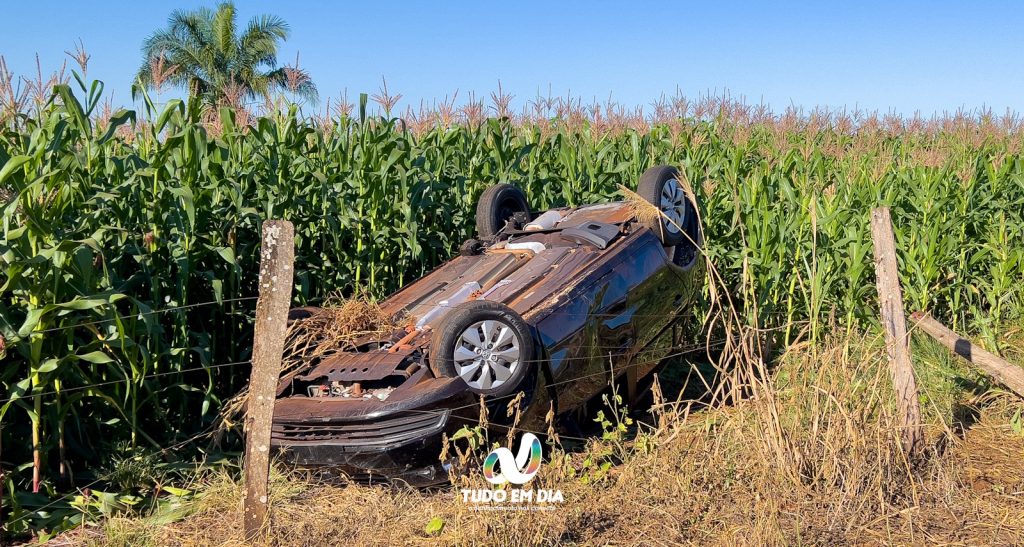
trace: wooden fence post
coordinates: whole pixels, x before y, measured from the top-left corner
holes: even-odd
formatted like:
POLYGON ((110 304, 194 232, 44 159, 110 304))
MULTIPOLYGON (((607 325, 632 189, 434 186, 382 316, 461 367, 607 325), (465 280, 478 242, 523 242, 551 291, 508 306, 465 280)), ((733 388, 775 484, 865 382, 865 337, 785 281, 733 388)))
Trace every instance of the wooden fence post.
POLYGON ((899 281, 894 236, 889 207, 881 207, 871 210, 871 221, 877 286, 879 297, 882 325, 885 331, 886 347, 891 375, 897 398, 897 408, 901 424, 903 446, 908 455, 915 455, 923 446, 923 433, 917 387, 913 373, 901 287, 899 281))
POLYGON ((958 355, 980 368, 997 382, 1024 398, 1024 369, 997 356, 970 342, 945 326, 926 313, 915 312, 911 316, 917 327, 934 338, 940 343, 958 355))
POLYGON ((245 420, 246 442, 244 464, 246 490, 243 505, 244 534, 247 541, 252 541, 259 537, 267 523, 270 436, 276 385, 279 377, 293 282, 294 240, 294 227, 289 221, 269 220, 262 225, 262 244, 260 252, 259 295, 256 310, 251 374, 245 420))

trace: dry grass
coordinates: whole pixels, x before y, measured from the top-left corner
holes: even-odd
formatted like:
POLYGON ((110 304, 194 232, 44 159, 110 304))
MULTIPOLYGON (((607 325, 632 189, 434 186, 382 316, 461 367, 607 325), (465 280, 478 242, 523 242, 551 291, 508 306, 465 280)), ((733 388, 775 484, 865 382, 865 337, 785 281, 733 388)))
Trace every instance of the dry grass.
MULTIPOLYGON (((382 336, 393 332, 401 326, 402 318, 391 317, 383 312, 377 302, 364 295, 347 298, 329 297, 320 308, 310 309, 310 315, 290 322, 286 335, 281 375, 288 374, 312 360, 322 358, 335 352, 350 349, 362 338, 382 336)), ((247 387, 225 404, 221 413, 221 432, 239 424, 236 419, 244 410, 248 395, 247 387)))
POLYGON ((292 367, 312 358, 321 357, 331 352, 353 348, 353 344, 361 338, 389 334, 400 327, 401 321, 385 314, 376 302, 365 296, 348 298, 331 297, 308 317, 296 320, 290 325, 286 339, 284 372, 288 372, 292 367))
MULTIPOLYGON (((694 413, 683 401, 658 405, 652 423, 629 442, 592 440, 583 453, 554 452, 530 487, 562 489, 566 501, 560 511, 474 512, 451 489, 431 492, 375 486, 332 486, 308 481, 298 475, 274 477, 270 543, 308 545, 347 542, 396 545, 441 542, 447 544, 682 544, 796 544, 876 543, 903 544, 1018 544, 1024 541, 1024 435, 1010 427, 1011 418, 1024 404, 1008 395, 991 392, 965 399, 951 392, 932 393, 930 398, 952 397, 948 404, 928 405, 928 458, 913 469, 902 455, 880 343, 876 339, 858 338, 805 347, 785 355, 777 369, 753 389, 754 396, 729 406, 694 413), (437 537, 428 536, 424 527, 435 516, 445 523, 437 537), (604 474, 592 463, 613 460, 625 458, 604 474)), ((240 485, 225 474, 209 478, 205 496, 194 502, 190 518, 163 526, 150 519, 112 519, 98 529, 77 537, 98 544, 240 545, 241 541, 240 485)), ((917 363, 921 375, 938 366, 926 351, 917 363)), ((466 478, 466 484, 480 488, 487 485, 479 475, 466 478)))

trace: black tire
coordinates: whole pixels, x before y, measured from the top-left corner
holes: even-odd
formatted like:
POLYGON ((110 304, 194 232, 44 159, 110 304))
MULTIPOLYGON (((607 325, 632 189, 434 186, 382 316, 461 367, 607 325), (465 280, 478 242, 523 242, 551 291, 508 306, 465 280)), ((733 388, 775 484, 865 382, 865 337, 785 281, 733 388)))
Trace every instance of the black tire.
POLYGON ((518 188, 510 184, 502 183, 490 187, 485 190, 478 201, 476 212, 476 228, 479 239, 489 239, 494 237, 516 213, 529 213, 529 207, 525 194, 518 188))
POLYGON ((644 199, 662 211, 671 213, 675 212, 680 213, 678 226, 663 215, 659 215, 644 219, 645 224, 659 237, 665 246, 673 246, 689 241, 684 233, 689 217, 694 216, 695 206, 683 193, 675 192, 676 187, 681 192, 682 187, 678 180, 678 171, 675 167, 664 165, 649 168, 643 173, 638 184, 637 193, 644 199), (662 200, 665 193, 670 191, 665 188, 669 185, 673 185, 671 192, 672 196, 682 196, 681 202, 677 200, 674 207, 664 207, 662 200))
POLYGON ((450 311, 432 337, 430 349, 430 367, 437 377, 460 377, 460 369, 469 390, 487 396, 503 396, 516 392, 528 376, 535 360, 535 347, 530 327, 519 314, 501 303, 483 300, 474 300, 460 304, 450 311), (490 324, 492 328, 496 324, 508 328, 515 341, 514 346, 510 346, 511 342, 501 342, 497 347, 493 344, 504 331, 490 330, 490 340, 484 340, 482 329, 485 322, 490 324), (464 338, 463 334, 472 330, 476 333, 476 338, 484 352, 473 352, 474 343, 464 338), (502 353, 508 357, 510 347, 519 347, 514 364, 511 360, 503 361, 502 353), (505 372, 509 373, 503 380, 498 377, 505 372), (457 352, 464 357, 460 362, 457 352), (474 353, 480 357, 473 357, 474 353))
POLYGON ((291 326, 294 322, 307 319, 313 316, 316 310, 311 307, 302 307, 300 308, 294 308, 290 309, 286 321, 286 325, 291 326))
POLYGON ((677 244, 674 248, 672 260, 674 264, 684 269, 690 269, 698 260, 700 256, 700 250, 703 246, 703 234, 700 220, 692 203, 687 200, 689 208, 687 212, 687 220, 684 224, 684 231, 687 236, 682 243, 677 244))

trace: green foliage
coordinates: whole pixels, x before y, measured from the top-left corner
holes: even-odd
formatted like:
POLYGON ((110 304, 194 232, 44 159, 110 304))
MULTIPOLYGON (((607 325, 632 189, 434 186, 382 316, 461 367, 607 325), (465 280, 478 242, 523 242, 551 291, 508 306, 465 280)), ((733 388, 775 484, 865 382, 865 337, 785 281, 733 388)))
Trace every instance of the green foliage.
POLYGON ((568 476, 573 477, 578 477, 578 481, 582 484, 600 484, 607 480, 614 461, 612 458, 612 449, 604 445, 600 446, 593 446, 581 463, 578 470, 571 467, 568 468, 568 476))
MULTIPOLYGON (((739 315, 766 328, 807 321, 814 338, 830 323, 853 328, 876 321, 868 213, 881 203, 892 207, 907 307, 928 309, 954 327, 987 336, 1006 320, 1019 318, 1024 287, 1024 169, 1013 134, 982 134, 980 126, 928 133, 890 133, 875 127, 852 133, 826 127, 686 119, 646 131, 512 122, 504 118, 411 132, 400 119, 365 116, 365 96, 357 117, 342 116, 326 127, 300 117, 295 108, 245 123, 229 108, 205 118, 202 102, 170 101, 158 109, 142 88, 143 112, 123 111, 97 122, 102 85, 78 83, 78 90, 62 85, 38 116, 25 116, 0 131, 0 186, 3 190, 0 295, 0 370, 2 446, 7 497, 33 489, 33 447, 38 447, 40 497, 68 491, 96 461, 108 461, 118 446, 162 448, 207 429, 222 401, 243 386, 246 367, 216 367, 250 357, 252 309, 256 288, 258 232, 262 218, 288 218, 296 225, 296 304, 315 303, 330 292, 363 290, 385 296, 448 258, 473 232, 473 207, 484 187, 502 180, 523 187, 534 209, 618 199, 616 184, 632 185, 647 167, 662 163, 679 165, 700 198, 709 256, 720 271, 739 315)), ((792 341, 799 328, 781 329, 781 337, 792 341)))
POLYGON ((427 536, 434 536, 439 535, 442 531, 444 527, 444 521, 439 517, 433 517, 426 526, 424 530, 427 536))
POLYGON ((606 408, 610 411, 607 415, 603 409, 598 411, 594 421, 599 424, 602 430, 602 439, 614 443, 621 443, 625 437, 633 423, 633 419, 629 416, 628 407, 624 406, 622 396, 616 393, 610 397, 606 394, 602 396, 602 400, 606 408))
POLYGON ((190 95, 199 97, 209 105, 228 104, 238 106, 247 100, 268 98, 273 91, 287 91, 305 100, 316 101, 317 91, 309 76, 297 67, 277 67, 278 44, 288 38, 289 28, 286 22, 276 16, 264 15, 254 17, 240 34, 237 29, 236 10, 232 2, 223 2, 214 10, 204 7, 190 11, 176 10, 169 17, 167 27, 155 32, 146 39, 143 46, 144 59, 137 75, 138 80, 150 88, 159 88, 165 83, 187 89, 190 95))
POLYGON ((462 427, 452 435, 451 440, 453 442, 461 440, 465 440, 467 447, 466 452, 475 452, 487 444, 487 433, 485 428, 480 426, 469 426, 467 425, 462 427))

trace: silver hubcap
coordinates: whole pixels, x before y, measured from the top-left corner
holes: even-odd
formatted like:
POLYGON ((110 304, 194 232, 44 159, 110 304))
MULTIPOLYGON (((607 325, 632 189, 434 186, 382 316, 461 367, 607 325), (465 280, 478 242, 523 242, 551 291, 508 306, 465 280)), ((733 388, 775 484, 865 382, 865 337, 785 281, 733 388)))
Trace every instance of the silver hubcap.
POLYGON ((685 202, 686 198, 685 193, 678 180, 673 178, 664 184, 662 190, 659 207, 667 218, 663 218, 664 229, 670 233, 678 233, 685 219, 686 206, 685 202))
POLYGON ((454 362, 457 373, 470 387, 481 389, 491 389, 496 388, 512 377, 520 365, 520 341, 511 327, 497 320, 485 320, 472 325, 463 332, 454 350, 454 362))

